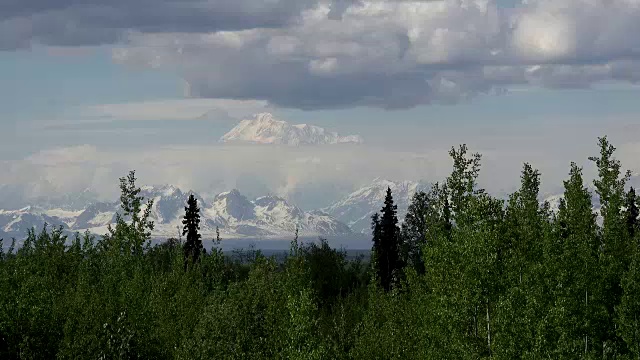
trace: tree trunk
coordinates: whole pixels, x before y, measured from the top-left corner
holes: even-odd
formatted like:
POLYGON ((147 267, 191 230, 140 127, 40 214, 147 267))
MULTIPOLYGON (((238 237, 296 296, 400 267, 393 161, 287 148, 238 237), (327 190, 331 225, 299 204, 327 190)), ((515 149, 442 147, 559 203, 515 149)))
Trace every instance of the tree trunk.
POLYGON ((474 324, 475 336, 477 339, 478 335, 478 307, 477 303, 475 307, 474 318, 474 324))
POLYGON ((487 331, 487 341, 489 353, 490 357, 491 355, 491 339, 490 320, 489 305, 489 301, 487 297, 486 299, 486 311, 487 331))
MULTIPOLYGON (((588 313, 588 289, 585 289, 585 315, 589 314, 588 313)), ((585 333, 585 358, 588 351, 588 335, 589 334, 585 333)), ((585 329, 585 331, 586 333, 587 329, 585 329)))

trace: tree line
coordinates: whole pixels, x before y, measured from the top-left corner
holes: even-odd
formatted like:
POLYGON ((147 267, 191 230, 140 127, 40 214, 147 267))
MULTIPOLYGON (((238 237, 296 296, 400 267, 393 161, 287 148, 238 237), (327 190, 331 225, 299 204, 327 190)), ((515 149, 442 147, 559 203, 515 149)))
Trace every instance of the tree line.
POLYGON ((324 241, 300 245, 296 233, 285 261, 277 261, 253 250, 226 256, 216 246, 205 252, 199 232, 199 210, 196 198, 187 199, 181 239, 172 239, 152 247, 150 240, 153 223, 149 219, 152 202, 140 198, 134 172, 120 181, 122 213, 106 235, 98 238, 87 233, 68 240, 60 228, 31 231, 21 248, 0 253, 0 359, 86 358, 129 359, 289 358, 294 359, 476 359, 481 358, 640 359, 640 246, 639 199, 615 154, 615 149, 605 137, 599 139, 599 154, 589 158, 599 172, 591 195, 579 166, 572 162, 557 210, 539 200, 541 173, 529 164, 523 164, 520 187, 506 201, 494 198, 477 184, 482 158, 463 145, 451 150, 452 172, 444 181, 414 195, 401 224, 390 188, 380 211, 372 216, 372 254, 370 260, 347 261, 345 251, 333 249, 324 241), (594 195, 600 208, 592 206, 594 195))

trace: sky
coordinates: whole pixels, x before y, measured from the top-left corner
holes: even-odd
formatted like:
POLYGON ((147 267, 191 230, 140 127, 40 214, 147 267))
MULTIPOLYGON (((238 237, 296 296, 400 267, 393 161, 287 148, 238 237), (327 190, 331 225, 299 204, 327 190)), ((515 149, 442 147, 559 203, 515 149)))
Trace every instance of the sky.
POLYGON ((141 183, 170 183, 207 194, 237 188, 250 195, 279 194, 307 208, 319 207, 376 178, 440 181, 450 169, 447 151, 452 146, 464 143, 484 156, 481 184, 494 193, 511 191, 517 186, 521 164, 526 161, 543 172, 543 192, 556 193, 573 160, 593 174, 587 157, 597 152, 597 136, 609 135, 625 168, 640 171, 640 37, 640 0, 439 0, 421 1, 395 0, 115 0, 108 2, 93 0, 11 0, 0 3, 0 182, 0 204, 91 189, 106 199, 117 194, 117 178, 136 168, 141 183), (220 144, 217 140, 238 122, 260 112, 272 112, 277 118, 294 123, 310 123, 344 134, 360 134, 366 144, 350 147, 321 146, 289 147, 220 144))

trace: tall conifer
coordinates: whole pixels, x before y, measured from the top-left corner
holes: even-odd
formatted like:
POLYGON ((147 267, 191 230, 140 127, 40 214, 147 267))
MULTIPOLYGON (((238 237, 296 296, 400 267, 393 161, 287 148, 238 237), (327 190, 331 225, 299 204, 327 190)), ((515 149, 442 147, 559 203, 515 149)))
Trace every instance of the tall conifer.
POLYGON ((186 235, 186 241, 184 245, 185 260, 192 260, 193 262, 197 262, 203 249, 201 238, 201 234, 199 234, 200 226, 199 227, 200 217, 197 200, 192 193, 187 202, 188 207, 185 207, 185 215, 183 221, 183 230, 182 235, 186 235))
POLYGON ((381 211, 381 217, 376 214, 372 217, 372 224, 374 239, 374 249, 377 274, 381 285, 387 291, 391 289, 394 280, 402 266, 401 265, 400 256, 399 231, 397 215, 397 207, 394 203, 390 187, 388 188, 385 199, 384 206, 381 211))

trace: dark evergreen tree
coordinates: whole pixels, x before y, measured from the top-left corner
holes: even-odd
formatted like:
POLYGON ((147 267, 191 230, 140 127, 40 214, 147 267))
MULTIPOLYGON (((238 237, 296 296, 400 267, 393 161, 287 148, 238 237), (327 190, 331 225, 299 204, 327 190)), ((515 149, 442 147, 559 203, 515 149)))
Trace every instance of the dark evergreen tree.
POLYGON ((399 277, 399 272, 402 267, 400 256, 399 231, 397 215, 397 207, 394 203, 390 187, 388 188, 380 218, 378 220, 375 214, 373 218, 374 240, 374 248, 376 264, 376 268, 379 282, 386 291, 390 290, 395 278, 399 277))
POLYGON ((626 195, 625 207, 626 209, 626 221, 628 233, 630 238, 633 239, 640 228, 640 220, 638 219, 640 215, 640 210, 638 207, 638 198, 636 194, 635 190, 632 186, 626 195))
POLYGON ((200 215, 197 200, 192 193, 187 202, 188 207, 185 207, 185 215, 183 221, 183 231, 182 235, 186 235, 186 240, 184 247, 185 260, 190 260, 194 262, 197 262, 203 249, 201 238, 201 234, 199 234, 200 226, 200 215))

